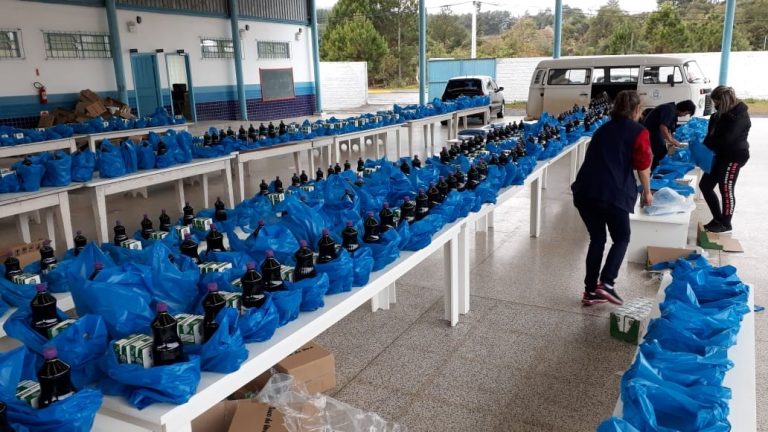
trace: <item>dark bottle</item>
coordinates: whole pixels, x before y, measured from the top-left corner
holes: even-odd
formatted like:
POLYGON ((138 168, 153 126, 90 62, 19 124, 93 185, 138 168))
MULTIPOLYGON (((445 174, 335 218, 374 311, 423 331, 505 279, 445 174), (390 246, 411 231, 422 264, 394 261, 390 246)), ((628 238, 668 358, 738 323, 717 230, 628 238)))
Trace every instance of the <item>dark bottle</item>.
POLYGON ((287 131, 287 129, 285 123, 281 120, 279 124, 278 131, 279 135, 284 135, 287 131))
POLYGON ((507 165, 509 162, 509 157, 506 152, 507 151, 503 151, 499 154, 498 159, 498 164, 501 165, 507 165))
POLYGON ((198 253, 199 244, 193 240, 190 233, 186 233, 183 240, 180 245, 180 250, 181 254, 186 256, 192 259, 195 264, 200 264, 201 260, 198 253))
POLYGON ((251 261, 247 263, 247 269, 245 274, 241 277, 242 293, 241 301, 242 307, 246 309, 251 308, 256 308, 260 307, 264 304, 265 300, 262 284, 262 276, 255 270, 256 266, 255 262, 251 261))
POLYGON ((211 136, 211 145, 218 145, 219 143, 219 135, 214 129, 214 133, 211 136))
POLYGON ((283 193, 284 191, 283 184, 279 176, 276 176, 274 183, 274 188, 276 193, 283 193))
POLYGON ((254 127, 252 123, 251 123, 248 130, 248 139, 251 141, 256 141, 258 138, 257 130, 254 127))
POLYGON ((456 157, 457 157, 460 152, 460 148, 454 143, 455 144, 452 144, 448 151, 451 158, 452 159, 456 157))
POLYGON ((419 188, 419 190, 416 199, 416 211, 415 218, 417 221, 423 219, 428 213, 430 207, 429 204, 429 198, 425 192, 423 188, 419 188))
POLYGON ((360 173, 364 172, 365 168, 365 163, 362 158, 359 158, 357 162, 357 167, 356 169, 358 173, 360 173))
POLYGON ((339 163, 337 162, 336 162, 333 168, 335 174, 338 174, 342 172, 342 169, 339 163))
POLYGON ((351 169, 351 165, 349 161, 350 160, 345 160, 343 168, 344 171, 350 171, 351 169))
POLYGON ((257 222, 257 226, 253 233, 251 233, 250 237, 255 238, 253 239, 257 238, 260 232, 264 227, 265 226, 265 222, 264 220, 260 220, 257 222))
POLYGON ((453 174, 450 174, 447 179, 446 182, 449 191, 452 191, 457 189, 458 185, 456 178, 453 174))
POLYGON ((294 173, 291 178, 291 185, 295 187, 298 187, 301 183, 301 181, 297 173, 294 173))
POLYGON ((203 341, 206 342, 210 339, 219 328, 219 324, 215 321, 218 314, 225 306, 226 302, 223 296, 218 291, 218 286, 216 282, 210 282, 207 287, 208 289, 208 293, 203 301, 204 316, 203 323, 203 341))
POLYGON ((469 169, 467 173, 467 182, 466 187, 471 190, 475 189, 479 184, 479 173, 474 164, 471 164, 469 169))
POLYGON ((268 184, 264 181, 266 180, 262 179, 260 184, 259 185, 260 192, 258 192, 262 195, 268 195, 269 193, 269 189, 268 184))
POLYGON ((6 403, 0 402, 0 432, 14 432, 14 429, 10 425, 7 418, 7 408, 6 403))
POLYGON ((410 173, 410 167, 407 161, 403 160, 400 165, 400 169, 404 174, 409 175, 410 173))
POLYGON ((56 347, 48 347, 43 350, 44 363, 38 371, 37 375, 40 386, 40 395, 38 401, 38 408, 43 409, 58 401, 63 400, 75 393, 75 389, 71 382, 71 370, 69 365, 58 358, 58 353, 56 347))
POLYGON ((305 171, 303 169, 300 174, 299 177, 300 184, 306 184, 309 182, 309 178, 305 171))
POLYGON ((151 235, 154 231, 153 224, 151 220, 149 219, 147 214, 144 214, 140 224, 141 226, 141 235, 144 240, 150 239, 151 235))
POLYGON ((211 144, 211 137, 208 131, 205 131, 203 137, 203 146, 210 146, 211 144))
POLYGON ((214 214, 214 221, 227 221, 227 214, 225 204, 218 196, 214 204, 215 211, 214 214))
POLYGON ((261 123, 258 130, 259 132, 259 138, 263 137, 267 137, 268 130, 267 129, 263 123, 261 123))
POLYGON ((460 146, 460 151, 462 155, 468 156, 470 152, 469 144, 467 140, 462 140, 460 146))
POLYGON ((93 272, 89 276, 88 280, 94 280, 103 269, 103 264, 98 261, 94 263, 94 268, 93 272))
POLYGON ((10 281, 12 281, 14 276, 23 273, 20 265, 20 261, 15 257, 9 254, 4 262, 5 270, 5 278, 10 281))
POLYGON ((247 133, 242 124, 240 127, 238 131, 238 137, 237 135, 238 140, 245 141, 247 140, 247 133))
POLYGON ((28 156, 25 156, 22 162, 22 164, 26 166, 30 166, 33 165, 32 161, 30 160, 28 156))
POLYGON ((351 253, 356 251, 360 247, 359 242, 358 235, 358 231, 355 229, 352 221, 348 221, 345 228, 342 232, 342 247, 351 253))
POLYGON ((488 174, 488 165, 485 161, 481 159, 476 165, 477 170, 479 175, 479 181, 482 181, 486 179, 488 174))
POLYGON ((161 214, 159 217, 159 231, 168 232, 170 232, 171 226, 171 219, 170 217, 167 213, 165 209, 161 209, 161 214))
POLYGON ((323 180, 324 176, 324 174, 321 168, 318 168, 316 172, 315 173, 315 179, 316 181, 320 181, 323 180))
POLYGON ((228 128, 226 132, 226 136, 234 136, 235 134, 231 126, 228 126, 228 128))
POLYGON ((271 122, 269 122, 267 130, 268 137, 270 138, 274 138, 277 136, 277 132, 273 123, 271 122))
POLYGON ((300 248, 294 253, 295 266, 293 275, 294 283, 304 279, 313 278, 317 276, 317 273, 314 264, 314 259, 312 250, 307 245, 307 240, 300 240, 300 248))
POLYGON ((438 182, 436 186, 440 194, 443 199, 446 197, 449 192, 449 188, 448 184, 443 176, 439 176, 438 182))
POLYGON ((336 248, 336 243, 333 239, 329 234, 329 230, 327 229, 323 229, 321 238, 318 243, 318 262, 323 263, 327 263, 331 261, 337 257, 336 248))
POLYGON ((82 233, 82 232, 78 230, 74 239, 74 252, 75 256, 78 256, 79 254, 87 245, 88 240, 87 239, 82 233))
POLYGON ((40 264, 41 273, 47 274, 50 269, 57 264, 57 260, 54 255, 55 255, 55 250, 50 246, 51 240, 45 240, 40 250, 41 261, 40 264))
POLYGON ((489 162, 490 165, 498 165, 500 164, 500 160, 499 158, 496 154, 492 154, 490 159, 489 162))
POLYGON ((329 179, 331 175, 335 174, 335 172, 333 166, 334 165, 329 165, 327 172, 327 175, 329 179))
POLYGON ((437 188, 434 182, 431 182, 427 191, 428 201, 428 205, 430 209, 442 202, 442 197, 440 192, 437 188))
POLYGON ((157 314, 151 324, 153 335, 152 355, 154 366, 170 365, 179 362, 183 360, 183 346, 177 330, 177 320, 168 313, 168 306, 164 303, 158 302, 156 306, 157 314))
POLYGON ((449 152, 447 148, 443 147, 440 153, 440 161, 445 164, 447 164, 451 161, 451 157, 449 152))
POLYGON ((466 178, 464 174, 461 170, 457 168, 454 174, 457 184, 457 190, 460 192, 465 190, 466 186, 466 178))
POLYGON ((388 202, 383 202, 383 208, 379 211, 380 226, 380 230, 382 234, 392 228, 393 230, 396 226, 394 219, 394 212, 391 210, 388 202))
POLYGON ((210 229, 206 236, 206 248, 207 252, 217 251, 222 252, 226 251, 223 240, 224 240, 223 236, 217 229, 216 224, 211 224, 210 229))
POLYGON ((226 140, 227 135, 224 129, 220 129, 219 132, 219 143, 221 143, 225 138, 226 140))
POLYGON ((354 196, 351 190, 349 189, 345 189, 344 194, 342 197, 342 201, 354 202, 354 196))
POLYGON ((114 245, 119 246, 121 245, 123 241, 128 240, 126 233, 126 229, 118 219, 114 228, 113 227, 114 235, 114 245))
POLYGON ((363 241, 367 243, 378 243, 381 239, 380 234, 379 223, 374 217, 374 212, 368 212, 366 218, 364 222, 364 234, 363 241))
POLYGON ((280 291, 284 289, 284 284, 281 273, 281 265, 278 260, 274 256, 274 252, 268 249, 265 253, 266 258, 265 259, 261 266, 262 282, 263 289, 266 291, 280 291))
POLYGON ((195 217, 194 209, 190 206, 189 202, 186 202, 184 207, 183 208, 183 217, 182 222, 184 226, 187 226, 192 224, 193 220, 195 217))
POLYGON ((37 293, 33 298, 30 304, 32 318, 31 321, 31 328, 47 339, 48 337, 48 329, 56 325, 61 321, 57 312, 57 301, 54 296, 47 292, 47 283, 41 283, 36 286, 37 293))
POLYGON ((422 163, 418 156, 419 155, 414 155, 411 165, 412 165, 412 167, 417 169, 422 167, 422 163))
POLYGON ((415 221, 416 210, 416 206, 414 202, 407 195, 404 199, 404 203, 401 207, 401 220, 411 223, 415 221))

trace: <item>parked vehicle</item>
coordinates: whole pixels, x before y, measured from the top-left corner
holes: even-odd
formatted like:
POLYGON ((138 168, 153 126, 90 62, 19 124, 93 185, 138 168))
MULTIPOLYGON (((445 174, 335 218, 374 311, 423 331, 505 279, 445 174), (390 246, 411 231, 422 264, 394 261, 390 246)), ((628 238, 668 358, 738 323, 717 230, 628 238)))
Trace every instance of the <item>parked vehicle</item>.
POLYGON ((654 55, 630 55, 626 56, 602 56, 572 57, 540 61, 532 76, 527 104, 527 116, 532 119, 539 118, 542 112, 559 113, 571 108, 575 104, 586 106, 591 99, 606 93, 611 100, 622 90, 637 90, 641 98, 641 105, 644 110, 668 102, 677 102, 689 99, 698 105, 696 115, 710 115, 712 110, 710 81, 704 75, 695 60, 689 57, 654 55))
POLYGON ((498 86, 493 78, 489 76, 464 76, 462 77, 454 77, 449 80, 444 91, 441 100, 446 101, 457 99, 460 96, 490 96, 491 100, 490 109, 490 114, 495 115, 499 118, 503 118, 505 102, 503 92, 504 88, 498 86))

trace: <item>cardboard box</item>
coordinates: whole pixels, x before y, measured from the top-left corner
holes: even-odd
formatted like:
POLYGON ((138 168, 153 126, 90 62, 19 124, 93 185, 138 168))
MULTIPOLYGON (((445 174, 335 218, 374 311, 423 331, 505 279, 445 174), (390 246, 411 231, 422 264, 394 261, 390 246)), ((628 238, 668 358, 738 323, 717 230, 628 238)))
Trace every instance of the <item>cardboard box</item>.
POLYGON ((106 107, 100 101, 96 101, 88 104, 85 108, 87 114, 92 117, 97 117, 107 111, 106 107))
POLYGON ((629 300, 622 306, 611 312, 610 317, 610 333, 612 337, 620 340, 634 344, 638 344, 643 334, 648 323, 654 300, 647 298, 636 298, 629 300))
POLYGON ((198 268, 201 274, 216 272, 224 272, 227 270, 232 269, 232 264, 228 262, 205 262, 207 263, 198 264, 198 268))
POLYGON ((53 126, 55 120, 54 116, 47 113, 41 115, 37 126, 39 128, 48 128, 53 126))
MULTIPOLYGON (((219 294, 224 298, 225 302, 225 307, 231 307, 237 309, 239 312, 241 305, 241 298, 242 294, 238 292, 233 292, 219 291, 219 294)), ((236 279, 237 283, 240 284, 240 279, 236 279)), ((234 280, 233 283, 234 286, 234 280)))
POLYGON ((80 100, 88 101, 93 102, 99 102, 102 100, 100 96, 94 92, 89 89, 85 89, 80 91, 80 100))
POLYGON ((153 340, 151 336, 142 334, 134 334, 116 341, 113 348, 119 362, 126 364, 139 364, 146 368, 150 368, 153 366, 152 351, 152 346, 153 340))
POLYGON ((246 384, 229 396, 228 399, 233 400, 252 399, 262 390, 272 376, 271 370, 268 370, 246 384))
POLYGON ((659 263, 677 260, 679 258, 684 258, 698 251, 694 248, 671 248, 665 247, 649 246, 647 249, 647 268, 659 263))
POLYGON ((731 237, 730 234, 720 234, 708 232, 704 230, 703 225, 699 222, 698 227, 697 244, 703 248, 706 249, 722 250, 726 252, 744 252, 743 248, 738 240, 731 237))
POLYGON ((289 432, 284 423, 284 416, 277 408, 251 400, 226 400, 219 403, 192 421, 192 432, 289 432))
POLYGON ((275 365, 275 370, 281 373, 289 374, 299 381, 304 383, 310 393, 317 393, 329 390, 336 386, 335 362, 333 354, 315 342, 310 342, 275 365))

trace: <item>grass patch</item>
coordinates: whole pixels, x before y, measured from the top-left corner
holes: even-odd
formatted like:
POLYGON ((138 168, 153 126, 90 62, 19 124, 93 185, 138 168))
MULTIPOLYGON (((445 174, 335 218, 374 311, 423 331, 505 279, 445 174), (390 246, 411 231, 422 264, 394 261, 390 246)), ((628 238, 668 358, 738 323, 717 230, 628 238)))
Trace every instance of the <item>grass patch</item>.
POLYGON ((512 101, 514 102, 509 102, 505 104, 505 108, 508 109, 525 109, 526 107, 527 102, 525 101, 512 101))
POLYGON ((748 98, 743 101, 748 105, 750 114, 768 114, 768 100, 765 100, 748 98))

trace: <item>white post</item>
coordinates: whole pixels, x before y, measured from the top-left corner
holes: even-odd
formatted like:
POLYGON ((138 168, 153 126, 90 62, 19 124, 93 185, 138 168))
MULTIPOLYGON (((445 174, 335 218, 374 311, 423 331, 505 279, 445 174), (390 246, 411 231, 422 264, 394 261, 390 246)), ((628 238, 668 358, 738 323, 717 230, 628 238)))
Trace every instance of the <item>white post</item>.
POLYGON ((479 12, 480 6, 480 1, 473 1, 472 13, 471 28, 471 53, 470 57, 473 59, 476 58, 477 32, 477 12, 479 12))

